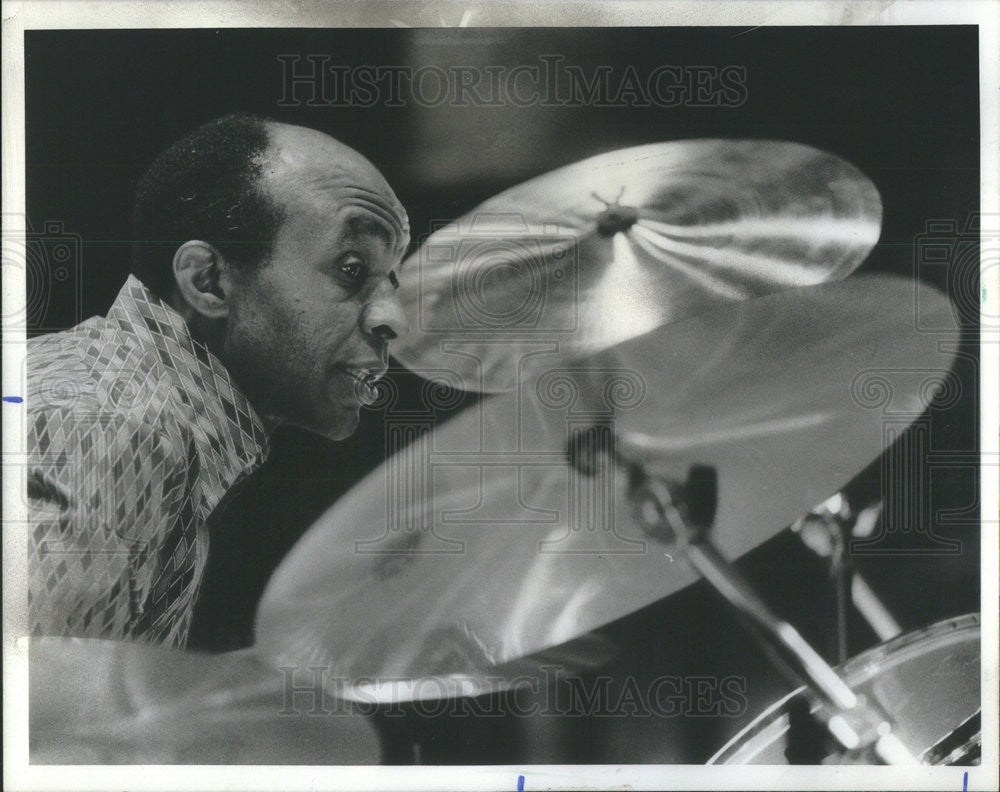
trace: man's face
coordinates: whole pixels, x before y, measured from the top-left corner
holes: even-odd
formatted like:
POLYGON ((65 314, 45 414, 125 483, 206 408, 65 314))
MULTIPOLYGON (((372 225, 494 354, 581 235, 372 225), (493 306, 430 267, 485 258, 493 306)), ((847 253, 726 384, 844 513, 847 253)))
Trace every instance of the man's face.
POLYGON ((341 174, 331 178, 318 167, 314 173, 272 185, 272 194, 283 208, 286 217, 277 235, 268 261, 255 269, 239 273, 226 333, 226 361, 254 404, 267 418, 296 425, 336 440, 347 436, 357 428, 360 406, 375 399, 374 380, 386 373, 388 340, 407 331, 406 317, 396 296, 397 270, 408 240, 402 211, 395 199, 341 174))

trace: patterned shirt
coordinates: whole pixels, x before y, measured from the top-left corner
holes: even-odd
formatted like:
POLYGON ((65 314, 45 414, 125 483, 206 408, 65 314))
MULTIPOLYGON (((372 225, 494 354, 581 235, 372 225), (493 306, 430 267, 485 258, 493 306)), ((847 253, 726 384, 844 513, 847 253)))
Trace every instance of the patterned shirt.
POLYGON ((29 617, 32 633, 139 640, 177 646, 184 646, 208 552, 207 520, 229 489, 265 459, 268 443, 263 424, 219 360, 191 336, 184 319, 134 277, 129 277, 105 318, 93 318, 67 331, 30 340, 28 347, 29 530, 29 617))

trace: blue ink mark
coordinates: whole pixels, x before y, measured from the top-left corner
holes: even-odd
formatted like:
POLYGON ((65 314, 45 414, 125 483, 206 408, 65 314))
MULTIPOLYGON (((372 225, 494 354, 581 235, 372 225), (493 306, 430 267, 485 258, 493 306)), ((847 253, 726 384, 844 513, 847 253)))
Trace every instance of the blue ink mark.
POLYGON ((19 396, 3 396, 2 399, 4 402, 15 403, 23 403, 23 398, 19 396))
MULTIPOLYGON (((524 792, 524 783, 525 779, 523 775, 518 775, 517 788, 518 792, 524 792)), ((966 779, 968 774, 966 772, 966 779)))
POLYGON ((963 776, 963 792, 967 792, 968 784, 968 772, 966 771, 963 776))

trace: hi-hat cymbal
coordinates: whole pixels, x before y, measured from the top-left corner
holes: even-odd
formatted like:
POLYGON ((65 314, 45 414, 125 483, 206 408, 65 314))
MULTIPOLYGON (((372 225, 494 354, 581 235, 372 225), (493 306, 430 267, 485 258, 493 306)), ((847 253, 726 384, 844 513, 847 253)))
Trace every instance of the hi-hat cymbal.
POLYGON ((882 209, 877 189, 857 168, 833 155, 795 142, 708 139, 665 142, 605 153, 553 171, 508 190, 432 234, 404 264, 400 294, 412 331, 393 344, 393 355, 408 368, 479 393, 509 391, 518 385, 518 369, 543 370, 557 360, 591 354, 660 326, 694 316, 732 302, 845 277, 861 264, 879 238, 882 209))
POLYGON ((491 690, 511 683, 504 665, 574 638, 675 592, 696 580, 696 574, 672 547, 645 536, 632 519, 624 472, 611 463, 591 478, 567 464, 567 440, 584 430, 599 443, 619 442, 656 472, 681 481, 693 463, 715 466, 720 490, 712 541, 731 560, 751 550, 834 493, 884 450, 893 432, 918 416, 942 382, 954 387, 950 353, 938 351, 939 335, 916 330, 914 316, 936 328, 953 324, 948 299, 930 287, 891 277, 859 277, 756 298, 631 339, 573 366, 548 371, 517 393, 492 396, 430 433, 416 424, 408 429, 412 441, 343 497, 303 536, 270 580, 257 614, 257 647, 271 661, 329 667, 351 697, 416 698, 491 690))
POLYGON ((29 743, 32 764, 333 764, 378 763, 380 756, 379 739, 372 723, 316 686, 311 697, 304 689, 311 678, 307 669, 291 678, 299 689, 296 696, 287 696, 286 675, 260 662, 252 651, 205 655, 142 644, 105 640, 52 637, 32 638, 29 649, 29 743))

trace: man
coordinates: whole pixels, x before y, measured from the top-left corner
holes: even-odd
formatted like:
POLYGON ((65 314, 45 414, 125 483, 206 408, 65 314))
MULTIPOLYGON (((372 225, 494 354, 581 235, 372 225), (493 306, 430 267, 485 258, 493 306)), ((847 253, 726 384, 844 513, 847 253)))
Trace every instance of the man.
POLYGON ((375 399, 374 384, 387 370, 387 342, 408 329, 396 292, 398 266, 409 240, 407 215, 379 171, 358 153, 320 132, 239 114, 205 124, 161 154, 141 181, 135 202, 133 271, 105 318, 93 318, 68 331, 32 340, 28 347, 29 495, 33 526, 29 542, 29 617, 33 633, 141 640, 183 647, 208 553, 207 520, 227 491, 264 461, 272 429, 287 422, 336 440, 355 431, 360 405, 375 399))

